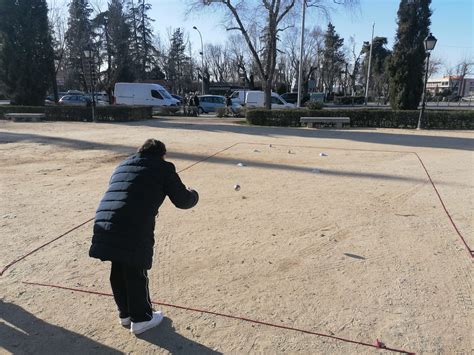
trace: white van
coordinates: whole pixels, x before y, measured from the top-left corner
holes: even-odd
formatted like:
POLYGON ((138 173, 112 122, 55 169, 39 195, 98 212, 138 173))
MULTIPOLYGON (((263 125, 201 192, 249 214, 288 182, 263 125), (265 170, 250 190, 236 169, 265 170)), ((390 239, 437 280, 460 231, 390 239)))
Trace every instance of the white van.
POLYGON ((119 105, 135 105, 158 106, 170 106, 179 107, 179 101, 171 96, 165 88, 158 84, 146 83, 116 83, 114 93, 115 103, 119 105))
MULTIPOLYGON (((265 93, 262 91, 246 91, 246 107, 250 108, 255 107, 264 107, 265 93)), ((295 107, 295 105, 287 102, 276 93, 272 92, 271 95, 271 105, 272 109, 290 109, 295 107)))
POLYGON ((249 90, 244 90, 241 89, 233 91, 230 97, 233 103, 235 104, 244 105, 245 103, 245 97, 247 92, 249 92, 249 90))

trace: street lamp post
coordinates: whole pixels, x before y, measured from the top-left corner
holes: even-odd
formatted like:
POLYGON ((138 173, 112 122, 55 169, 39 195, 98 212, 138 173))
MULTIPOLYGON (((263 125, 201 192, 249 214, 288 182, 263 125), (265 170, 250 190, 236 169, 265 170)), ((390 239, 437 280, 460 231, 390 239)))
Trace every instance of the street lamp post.
POLYGON ((302 77, 303 67, 304 45, 304 41, 305 19, 305 13, 307 4, 307 0, 303 0, 302 3, 302 17, 301 24, 300 45, 300 56, 299 61, 298 82, 297 107, 301 107, 302 97, 302 77))
POLYGON ((426 89, 428 77, 428 76, 430 53, 434 48, 436 44, 437 40, 434 36, 433 36, 431 32, 426 38, 424 41, 424 46, 426 53, 426 64, 425 71, 424 86, 422 96, 422 103, 420 112, 417 126, 417 130, 420 130, 422 127, 422 122, 424 118, 425 105, 426 99, 426 89))
POLYGON ((95 116, 95 106, 96 106, 94 85, 95 77, 95 72, 94 74, 95 68, 92 66, 96 63, 93 63, 94 59, 94 54, 93 50, 89 47, 84 50, 84 54, 85 58, 89 61, 90 80, 92 99, 92 121, 96 123, 95 116))
POLYGON ((200 51, 201 57, 201 81, 202 79, 201 94, 203 95, 205 94, 204 89, 204 53, 203 44, 202 35, 198 28, 195 26, 193 26, 193 29, 196 30, 199 34, 201 42, 201 53, 200 51))
POLYGON ((372 56, 373 42, 374 32, 375 22, 373 23, 371 41, 369 55, 369 59, 367 75, 366 87, 365 94, 365 106, 367 106, 368 102, 368 94, 370 77, 371 67, 372 56))

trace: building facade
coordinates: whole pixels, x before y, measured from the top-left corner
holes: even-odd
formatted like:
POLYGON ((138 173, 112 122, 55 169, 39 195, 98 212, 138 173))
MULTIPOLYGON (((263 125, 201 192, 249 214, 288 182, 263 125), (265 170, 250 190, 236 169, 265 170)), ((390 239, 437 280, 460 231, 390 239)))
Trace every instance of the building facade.
POLYGON ((474 96, 474 78, 469 78, 457 76, 445 76, 441 78, 436 78, 428 79, 427 85, 426 87, 428 92, 429 92, 433 95, 441 94, 446 91, 450 91, 450 95, 466 97, 469 96, 474 96))

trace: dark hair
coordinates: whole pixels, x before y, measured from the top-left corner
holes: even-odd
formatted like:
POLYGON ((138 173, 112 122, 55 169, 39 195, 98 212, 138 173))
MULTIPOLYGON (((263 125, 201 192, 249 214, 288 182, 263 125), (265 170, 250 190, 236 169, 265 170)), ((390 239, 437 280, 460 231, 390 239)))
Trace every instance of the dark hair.
POLYGON ((147 139, 142 146, 138 149, 138 153, 150 153, 155 154, 161 157, 163 157, 166 153, 166 148, 165 144, 158 140, 154 139, 147 139))

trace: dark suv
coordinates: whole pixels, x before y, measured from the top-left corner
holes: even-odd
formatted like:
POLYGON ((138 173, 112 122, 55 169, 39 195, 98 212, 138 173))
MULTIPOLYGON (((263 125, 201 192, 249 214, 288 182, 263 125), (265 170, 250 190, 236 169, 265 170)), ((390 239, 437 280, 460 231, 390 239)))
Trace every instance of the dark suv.
MULTIPOLYGON (((285 93, 280 96, 286 101, 286 102, 291 103, 296 105, 297 101, 298 94, 296 93, 285 93)), ((310 96, 308 95, 304 95, 302 101, 303 106, 304 104, 304 103, 310 99, 310 96)))

